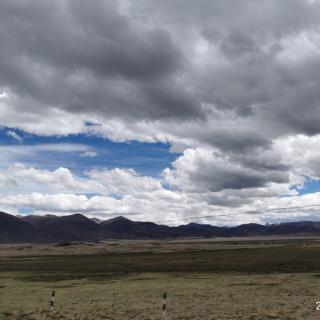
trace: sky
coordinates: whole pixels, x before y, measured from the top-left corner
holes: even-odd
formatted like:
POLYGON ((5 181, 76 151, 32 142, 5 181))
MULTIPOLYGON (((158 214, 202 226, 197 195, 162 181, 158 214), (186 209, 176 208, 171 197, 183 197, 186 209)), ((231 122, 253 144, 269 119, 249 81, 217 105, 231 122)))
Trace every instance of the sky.
POLYGON ((169 0, 97 0, 93 2, 82 0, 2 0, 0 7, 0 210, 14 214, 49 214, 64 215, 76 213, 106 219, 121 215, 136 220, 183 224, 191 221, 229 226, 244 223, 276 223, 284 221, 320 220, 320 1, 308 0, 169 0))

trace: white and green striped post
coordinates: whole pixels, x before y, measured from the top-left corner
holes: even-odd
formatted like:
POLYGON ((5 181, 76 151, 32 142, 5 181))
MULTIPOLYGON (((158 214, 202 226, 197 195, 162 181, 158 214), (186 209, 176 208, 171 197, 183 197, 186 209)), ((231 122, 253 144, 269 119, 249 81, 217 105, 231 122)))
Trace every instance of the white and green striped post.
POLYGON ((55 304, 56 290, 54 289, 53 288, 51 294, 50 307, 51 312, 54 308, 55 304))
POLYGON ((163 314, 163 320, 167 320, 167 292, 164 292, 163 295, 163 308, 162 306, 163 314))

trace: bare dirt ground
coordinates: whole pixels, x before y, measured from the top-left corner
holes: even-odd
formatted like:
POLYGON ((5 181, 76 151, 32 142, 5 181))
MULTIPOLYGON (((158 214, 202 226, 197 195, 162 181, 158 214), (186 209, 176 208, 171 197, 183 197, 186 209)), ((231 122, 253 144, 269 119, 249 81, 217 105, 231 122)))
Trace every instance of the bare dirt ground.
POLYGON ((284 319, 292 320, 319 319, 320 311, 316 311, 316 302, 320 300, 320 248, 318 239, 241 239, 212 241, 208 239, 200 240, 161 241, 118 241, 67 246, 2 246, 0 261, 0 320, 42 320, 46 319, 95 320, 103 319, 122 320, 145 320, 162 319, 162 292, 168 291, 168 319, 213 320, 241 319, 245 320, 284 319), (54 311, 49 311, 50 294, 53 287, 57 290, 57 299, 54 311))

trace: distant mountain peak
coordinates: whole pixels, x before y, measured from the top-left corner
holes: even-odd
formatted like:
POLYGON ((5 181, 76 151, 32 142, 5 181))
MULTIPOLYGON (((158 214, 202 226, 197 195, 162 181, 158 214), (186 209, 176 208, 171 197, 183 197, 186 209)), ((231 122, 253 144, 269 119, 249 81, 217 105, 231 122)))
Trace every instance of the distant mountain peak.
POLYGON ((109 219, 104 221, 104 223, 108 223, 121 222, 129 222, 127 223, 133 222, 133 221, 123 216, 117 216, 117 217, 109 219))
POLYGON ((91 221, 92 223, 92 220, 84 215, 80 213, 76 213, 74 214, 63 216, 58 217, 58 218, 66 220, 81 221, 91 221))

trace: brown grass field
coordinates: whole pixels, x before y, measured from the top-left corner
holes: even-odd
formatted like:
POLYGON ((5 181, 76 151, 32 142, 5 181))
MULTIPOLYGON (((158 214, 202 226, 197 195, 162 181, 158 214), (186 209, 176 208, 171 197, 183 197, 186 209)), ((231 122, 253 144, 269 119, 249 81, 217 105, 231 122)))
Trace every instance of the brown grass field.
POLYGON ((320 239, 314 238, 262 238, 220 239, 194 239, 171 241, 107 241, 99 243, 66 244, 54 245, 0 245, 0 320, 35 319, 96 319, 124 320, 131 319, 162 319, 162 292, 168 291, 168 319, 223 319, 280 319, 319 319, 320 311, 316 311, 316 302, 320 300, 320 239), (57 289, 57 299, 54 311, 49 310, 51 288, 57 289))

